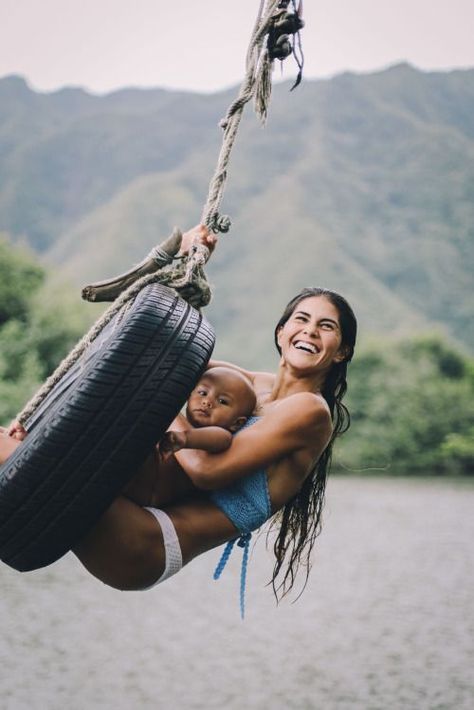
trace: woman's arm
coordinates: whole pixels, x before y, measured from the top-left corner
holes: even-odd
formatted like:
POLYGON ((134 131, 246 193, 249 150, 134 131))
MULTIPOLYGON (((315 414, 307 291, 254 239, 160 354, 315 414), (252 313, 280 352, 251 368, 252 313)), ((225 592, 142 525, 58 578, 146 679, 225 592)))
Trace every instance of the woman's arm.
POLYGON ((320 456, 330 438, 332 427, 328 410, 317 396, 310 393, 301 393, 289 397, 254 424, 238 433, 234 438, 229 449, 221 454, 211 454, 195 450, 181 450, 176 455, 177 460, 196 487, 206 490, 221 488, 240 478, 272 464, 299 451, 307 451, 308 461, 320 456))

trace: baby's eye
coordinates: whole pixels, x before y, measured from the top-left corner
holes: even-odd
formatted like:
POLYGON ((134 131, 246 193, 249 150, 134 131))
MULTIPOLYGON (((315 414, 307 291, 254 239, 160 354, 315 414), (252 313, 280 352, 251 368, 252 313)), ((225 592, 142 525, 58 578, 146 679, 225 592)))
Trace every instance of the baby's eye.
POLYGON ((228 405, 229 404, 228 400, 227 400, 224 398, 219 398, 219 400, 218 400, 220 404, 224 405, 228 405))
POLYGON ((197 392, 199 395, 204 396, 207 394, 207 391, 203 389, 198 389, 197 392))

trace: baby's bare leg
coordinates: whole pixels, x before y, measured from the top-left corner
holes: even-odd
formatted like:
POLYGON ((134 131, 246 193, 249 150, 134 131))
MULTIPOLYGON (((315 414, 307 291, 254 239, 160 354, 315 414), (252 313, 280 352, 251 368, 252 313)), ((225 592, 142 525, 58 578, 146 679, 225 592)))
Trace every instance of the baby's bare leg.
POLYGON ((89 572, 103 582, 115 588, 125 590, 142 589, 154 583, 163 572, 166 558, 161 528, 151 514, 124 497, 118 497, 80 542, 72 550, 89 572))

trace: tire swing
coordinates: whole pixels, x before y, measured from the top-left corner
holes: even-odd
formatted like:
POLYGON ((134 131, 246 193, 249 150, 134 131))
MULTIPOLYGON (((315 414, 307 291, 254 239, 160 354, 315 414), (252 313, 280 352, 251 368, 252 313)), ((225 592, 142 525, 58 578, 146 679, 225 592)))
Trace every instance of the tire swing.
MULTIPOLYGON (((0 560, 18 571, 30 571, 52 564, 74 546, 114 500, 149 454, 183 406, 210 358, 214 344, 214 331, 199 311, 209 303, 211 295, 203 269, 210 255, 206 247, 198 244, 186 258, 177 256, 182 235, 177 229, 163 244, 154 248, 139 266, 114 279, 85 287, 82 298, 92 301, 113 301, 112 305, 74 349, 17 417, 28 432, 28 436, 0 468, 0 560)), ((264 119, 270 94, 270 72, 274 58, 284 58, 271 48, 282 38, 283 30, 274 29, 285 15, 288 2, 268 0, 264 10, 262 2, 247 56, 247 73, 237 98, 229 108, 221 124, 224 129, 223 143, 201 220, 212 232, 227 232, 231 222, 218 214, 227 173, 227 165, 245 104, 254 97, 259 115, 264 119)), ((289 33, 296 34, 303 23, 298 17, 289 33)), ((288 32, 288 23, 281 26, 288 32)))

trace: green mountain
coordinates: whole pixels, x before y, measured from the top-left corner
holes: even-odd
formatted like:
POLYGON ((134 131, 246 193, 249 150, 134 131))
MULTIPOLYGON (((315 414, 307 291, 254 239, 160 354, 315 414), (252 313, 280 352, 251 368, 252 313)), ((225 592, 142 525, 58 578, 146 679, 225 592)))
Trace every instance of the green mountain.
MULTIPOLYGON (((218 354, 252 366, 271 366, 271 326, 285 302, 304 285, 321 284, 343 292, 355 306, 363 333, 402 334, 438 327, 451 339, 474 347, 472 276, 474 268, 474 70, 427 74, 404 64, 370 75, 344 74, 327 81, 307 81, 290 95, 288 83, 275 87, 267 126, 262 129, 248 108, 232 157, 223 209, 233 217, 233 230, 222 239, 207 269, 216 297, 207 312, 218 330, 218 354)), ((67 280, 79 284, 113 275, 136 263, 177 224, 183 228, 199 221, 220 143, 218 122, 236 91, 206 95, 158 90, 125 90, 99 97, 74 88, 47 94, 34 93, 19 76, 0 79, 0 226, 16 241, 26 241, 67 280)))

